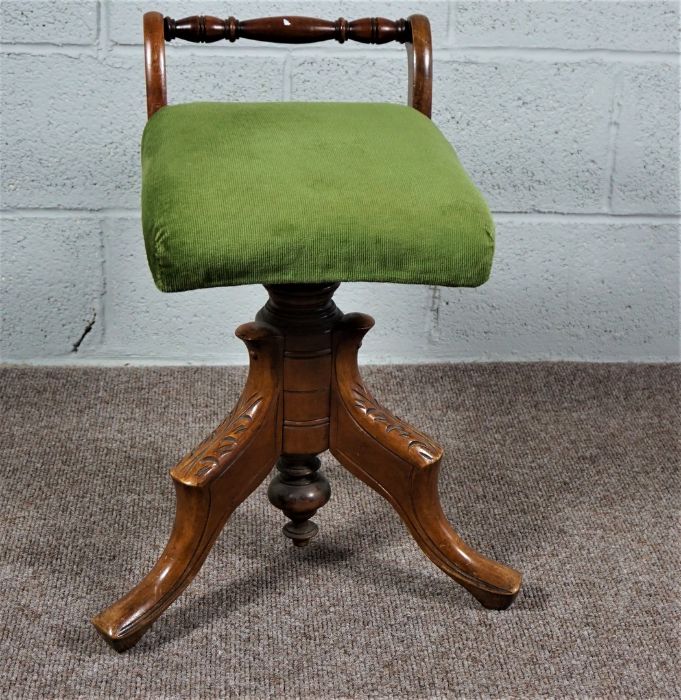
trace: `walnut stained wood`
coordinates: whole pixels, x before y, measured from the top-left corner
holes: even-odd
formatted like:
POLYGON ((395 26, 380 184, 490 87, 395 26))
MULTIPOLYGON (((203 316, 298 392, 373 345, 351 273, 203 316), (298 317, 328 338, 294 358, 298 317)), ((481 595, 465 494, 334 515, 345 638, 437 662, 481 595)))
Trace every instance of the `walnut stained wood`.
POLYGON ((275 329, 263 324, 252 323, 239 326, 236 333, 247 345, 250 358, 250 368, 243 394, 232 414, 203 442, 170 471, 176 490, 176 510, 175 523, 168 543, 157 563, 142 581, 126 595, 94 618, 93 623, 102 636, 118 651, 123 651, 134 645, 165 609, 177 598, 198 572, 221 529, 233 511, 268 475, 281 452, 280 429, 282 409, 281 375, 282 339, 275 329))
POLYGON ((176 38, 197 43, 211 43, 224 39, 233 42, 240 38, 269 42, 297 44, 319 42, 333 39, 341 43, 350 40, 368 44, 381 44, 393 41, 405 43, 410 27, 405 19, 394 21, 380 17, 359 19, 350 22, 343 18, 333 21, 307 17, 293 16, 272 17, 240 21, 233 17, 222 19, 211 16, 192 16, 178 20, 166 17, 164 21, 165 38, 168 42, 176 38))
POLYGON ((148 118, 167 103, 165 60, 165 41, 180 39, 196 43, 211 43, 223 40, 233 42, 240 38, 269 42, 299 44, 333 40, 340 42, 353 41, 368 44, 382 44, 395 41, 406 45, 408 58, 408 104, 430 118, 432 105, 432 44, 429 20, 423 15, 414 15, 394 21, 379 17, 349 21, 343 18, 332 21, 306 17, 290 16, 272 17, 240 21, 233 17, 222 19, 215 17, 198 15, 176 20, 155 11, 144 14, 146 84, 148 118))
POLYGON ((240 326, 236 333, 249 346, 250 368, 247 382, 234 411, 207 439, 170 471, 177 491, 176 521, 168 544, 158 562, 138 586, 92 620, 99 632, 118 652, 131 648, 193 579, 231 513, 268 475, 278 457, 278 472, 267 491, 271 502, 290 519, 283 532, 298 546, 305 546, 319 529, 309 518, 329 500, 329 483, 318 471, 318 454, 328 449, 345 468, 377 491, 393 506, 423 551, 443 571, 466 588, 486 607, 498 610, 509 606, 520 590, 521 576, 517 571, 486 558, 465 544, 443 515, 437 490, 438 473, 444 450, 430 438, 392 414, 373 398, 358 371, 357 355, 363 336, 373 325, 373 318, 363 314, 342 314, 331 299, 339 284, 313 285, 267 285, 270 298, 253 323, 240 326))
MULTIPOLYGON (((436 487, 443 451, 437 443, 381 406, 363 383, 356 361, 363 336, 373 325, 373 318, 363 314, 342 314, 332 299, 340 283, 265 285, 270 298, 252 323, 241 325, 236 332, 248 348, 250 367, 244 390, 232 413, 196 448, 170 471, 176 490, 176 516, 170 538, 157 563, 135 588, 93 618, 95 629, 119 652, 131 648, 195 577, 228 518, 278 464, 268 490, 269 501, 290 519, 282 531, 298 547, 306 546, 319 530, 311 518, 330 499, 330 484, 320 472, 318 455, 328 449, 347 470, 377 491, 393 506, 422 550, 445 573, 470 591, 483 606, 494 609, 508 608, 520 590, 521 574, 481 555, 464 543, 444 516, 436 487)), ((419 14, 394 22, 380 18, 331 22, 306 18, 271 18, 239 22, 233 18, 193 17, 175 21, 154 12, 144 16, 147 105, 149 117, 166 104, 164 40, 176 38, 206 42, 243 37, 297 43, 334 39, 382 43, 395 40, 407 44, 409 63, 409 104, 430 117, 432 82, 430 29, 427 18, 419 14)))

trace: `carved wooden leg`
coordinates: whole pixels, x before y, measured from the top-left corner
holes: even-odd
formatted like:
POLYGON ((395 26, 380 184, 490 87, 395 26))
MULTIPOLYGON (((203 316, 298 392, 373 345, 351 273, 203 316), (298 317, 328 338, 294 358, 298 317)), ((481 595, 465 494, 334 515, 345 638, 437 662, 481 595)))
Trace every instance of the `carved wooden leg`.
POLYGON ((357 353, 364 335, 373 325, 373 318, 362 314, 348 314, 343 317, 334 334, 335 362, 332 392, 330 449, 341 464, 387 499, 397 511, 426 555, 442 570, 466 588, 487 608, 504 609, 512 603, 519 591, 522 577, 519 572, 482 556, 464 543, 448 522, 441 508, 437 487, 439 465, 443 452, 432 440, 392 415, 375 401, 362 382, 357 366, 357 353))
POLYGON ((266 324, 248 323, 239 327, 235 333, 248 345, 250 360, 249 375, 242 395, 230 416, 205 440, 171 470, 177 497, 175 523, 167 546, 156 564, 143 580, 125 596, 95 616, 93 623, 102 636, 118 651, 124 651, 134 645, 161 614, 181 593, 198 572, 221 529, 231 514, 268 474, 281 451, 281 386, 282 339, 276 330, 266 324))

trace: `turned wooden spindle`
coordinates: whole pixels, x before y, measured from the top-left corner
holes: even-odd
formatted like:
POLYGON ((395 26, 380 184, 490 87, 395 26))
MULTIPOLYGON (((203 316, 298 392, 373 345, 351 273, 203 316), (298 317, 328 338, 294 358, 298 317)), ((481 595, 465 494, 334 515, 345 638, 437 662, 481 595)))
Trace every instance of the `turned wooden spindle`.
POLYGON ((277 464, 278 472, 270 483, 268 494, 271 503, 282 511, 290 521, 283 527, 283 532, 296 546, 303 547, 317 534, 318 526, 309 519, 330 499, 330 486, 326 478, 319 470, 320 463, 316 455, 329 449, 332 360, 332 331, 342 315, 332 299, 339 284, 265 285, 270 299, 255 317, 261 322, 279 330, 284 334, 283 378, 282 455, 277 464))
POLYGON ((394 21, 383 18, 367 18, 351 21, 341 18, 335 21, 293 16, 271 17, 240 21, 233 17, 225 19, 209 16, 193 16, 176 20, 156 12, 144 14, 145 63, 147 94, 147 113, 149 117, 167 104, 165 60, 165 42, 180 39, 197 43, 213 43, 224 39, 233 42, 240 38, 270 42, 297 44, 333 40, 343 43, 349 40, 370 44, 382 44, 394 41, 406 45, 408 60, 408 104, 427 116, 431 117, 432 95, 432 57, 430 23, 424 15, 411 15, 407 18, 394 21))
POLYGON ((311 519, 319 509, 328 502, 331 494, 330 484, 324 475, 319 471, 320 459, 311 455, 282 455, 277 463, 277 473, 270 482, 268 489, 268 497, 273 506, 281 510, 290 520, 282 529, 284 535, 291 540, 296 547, 305 547, 318 533, 318 526, 311 519))
POLYGON ((296 44, 335 40, 342 44, 348 40, 369 44, 382 44, 394 41, 404 43, 410 39, 410 25, 404 18, 394 21, 380 17, 364 18, 352 21, 343 18, 333 21, 308 17, 292 16, 269 17, 240 21, 233 17, 223 19, 211 16, 196 15, 176 20, 169 17, 164 18, 164 36, 168 42, 176 38, 197 43, 212 43, 224 39, 233 42, 240 38, 260 41, 296 44))

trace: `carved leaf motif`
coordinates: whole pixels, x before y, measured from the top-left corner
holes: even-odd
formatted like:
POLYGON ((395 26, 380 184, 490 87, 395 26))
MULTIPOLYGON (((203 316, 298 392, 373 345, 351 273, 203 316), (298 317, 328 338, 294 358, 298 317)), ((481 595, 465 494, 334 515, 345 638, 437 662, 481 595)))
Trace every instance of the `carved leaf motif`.
POLYGON ((184 458, 178 468, 179 473, 184 477, 194 476, 199 477, 204 476, 214 469, 219 467, 239 445, 247 434, 259 406, 264 400, 261 395, 254 394, 239 402, 232 413, 205 439, 190 453, 184 458))
POLYGON ((353 406, 361 411, 375 422, 384 425, 386 433, 396 433, 406 444, 407 449, 415 451, 425 459, 433 459, 439 450, 425 436, 417 432, 381 407, 377 403, 364 387, 358 383, 352 386, 352 393, 354 400, 353 406))

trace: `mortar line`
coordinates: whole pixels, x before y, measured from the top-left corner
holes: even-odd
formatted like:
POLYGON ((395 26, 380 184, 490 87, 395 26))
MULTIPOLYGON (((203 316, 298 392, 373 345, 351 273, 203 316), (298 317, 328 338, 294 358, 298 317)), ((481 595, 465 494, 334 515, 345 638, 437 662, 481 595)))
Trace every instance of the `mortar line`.
MULTIPOLYGON (((556 62, 571 63, 583 61, 600 61, 606 63, 663 63, 679 60, 679 52, 654 52, 596 49, 569 50, 565 49, 522 47, 481 47, 471 46, 441 47, 435 46, 437 62, 458 60, 488 62, 501 58, 543 62, 556 62)), ((393 58, 404 55, 403 49, 379 47, 368 48, 352 47, 312 48, 307 47, 288 49, 291 56, 323 58, 393 58)), ((0 53, 12 55, 30 55, 34 56, 83 54, 96 55, 97 47, 91 44, 62 44, 40 43, 29 44, 13 43, 1 43, 0 53)), ((241 57, 245 56, 260 57, 284 57, 287 49, 243 46, 237 47, 223 46, 197 49, 188 47, 168 50, 168 56, 220 56, 241 57)), ((118 45, 107 40, 107 52, 113 55, 139 57, 142 44, 118 45)))
MULTIPOLYGON (((333 56, 338 57, 350 55, 364 57, 381 55, 386 56, 403 56, 406 50, 401 46, 392 47, 380 46, 362 46, 350 47, 344 46, 282 45, 252 42, 254 44, 227 44, 223 45, 213 44, 208 47, 200 46, 195 44, 185 45, 166 45, 166 56, 178 57, 182 55, 208 57, 212 55, 223 56, 250 56, 281 57, 285 55, 316 56, 333 56)), ((143 44, 118 44, 112 43, 111 48, 112 53, 120 55, 138 55, 143 44)))
POLYGON ((101 21, 102 5, 101 0, 98 0, 96 4, 96 35, 94 45, 99 49, 101 49, 101 38, 102 28, 101 21))
POLYGON ((105 348, 106 344, 108 313, 109 296, 108 293, 108 266, 106 221, 102 218, 99 225, 100 249, 100 264, 101 268, 102 282, 99 299, 99 311, 101 318, 101 332, 100 332, 98 349, 105 348))
POLYGON ((283 87, 282 85, 283 100, 288 101, 291 99, 292 91, 293 87, 292 83, 293 79, 292 70, 292 59, 290 51, 286 56, 283 66, 283 87))
POLYGON ((619 137, 620 123, 620 118, 622 106, 621 81, 622 83, 621 71, 617 70, 613 78, 613 93, 610 113, 610 117, 607 172, 608 176, 607 187, 605 194, 605 208, 607 212, 611 212, 613 208, 613 203, 615 184, 615 177, 617 161, 617 150, 619 137))
POLYGON ((436 343, 440 340, 440 318, 441 296, 441 287, 434 285, 429 285, 430 293, 430 303, 428 311, 427 334, 429 342, 436 343))
POLYGON ((545 60, 572 62, 582 60, 608 60, 614 62, 660 62, 679 59, 679 52, 673 51, 647 51, 632 49, 580 48, 571 49, 567 48, 519 46, 487 46, 459 44, 455 46, 437 47, 437 55, 479 54, 484 55, 516 56, 520 58, 533 58, 541 57, 545 60))
POLYGON ((451 2, 447 2, 446 22, 445 33, 446 41, 449 46, 456 46, 455 42, 453 39, 454 28, 453 24, 455 19, 455 5, 451 2))
POLYGON ((108 4, 103 2, 103 0, 99 0, 100 13, 99 16, 100 28, 99 47, 100 53, 103 57, 109 51, 110 47, 109 35, 108 12, 108 4))
POLYGON ((140 216, 140 208, 83 208, 17 207, 15 208, 8 208, 0 211, 0 219, 13 218, 51 218, 55 219, 66 218, 95 218, 99 217, 124 218, 131 216, 140 216))
MULTIPOLYGON (((446 60, 456 58, 479 57, 482 61, 501 56, 506 57, 510 56, 523 59, 574 62, 584 60, 603 60, 607 62, 662 62, 679 59, 679 53, 671 51, 644 51, 617 49, 562 49, 551 47, 525 47, 460 45, 452 46, 443 46, 436 43, 434 47, 436 58, 446 60)), ((284 47, 274 44, 270 46, 244 44, 240 45, 213 45, 209 48, 192 46, 168 47, 168 52, 174 55, 206 55, 207 50, 214 55, 228 55, 233 56, 239 53, 268 56, 281 55, 285 52, 295 56, 314 57, 330 56, 335 58, 343 56, 360 57, 395 56, 404 54, 404 47, 397 45, 373 46, 321 45, 293 45, 284 47)), ((128 44, 114 44, 111 47, 113 53, 124 55, 138 55, 142 43, 128 44)))
POLYGON ((82 55, 97 56, 97 44, 62 44, 58 45, 45 43, 27 44, 20 44, 0 43, 0 54, 7 55, 21 55, 38 56, 61 55, 75 57, 82 55))
POLYGON ((677 214, 636 213, 596 212, 572 213, 548 212, 518 212, 493 210, 492 213, 495 218, 521 222, 568 223, 572 222, 593 223, 639 223, 643 224, 650 223, 681 223, 681 215, 677 214))
MULTIPOLYGON (((632 213, 602 212, 572 212, 540 211, 528 212, 492 209, 492 213, 494 217, 518 221, 559 222, 579 221, 597 223, 612 223, 622 221, 626 221, 630 223, 677 223, 681 221, 681 214, 663 214, 636 212, 632 213)), ((140 208, 103 208, 97 209, 75 208, 39 208, 17 207, 0 211, 0 219, 25 218, 140 218, 140 208)))

